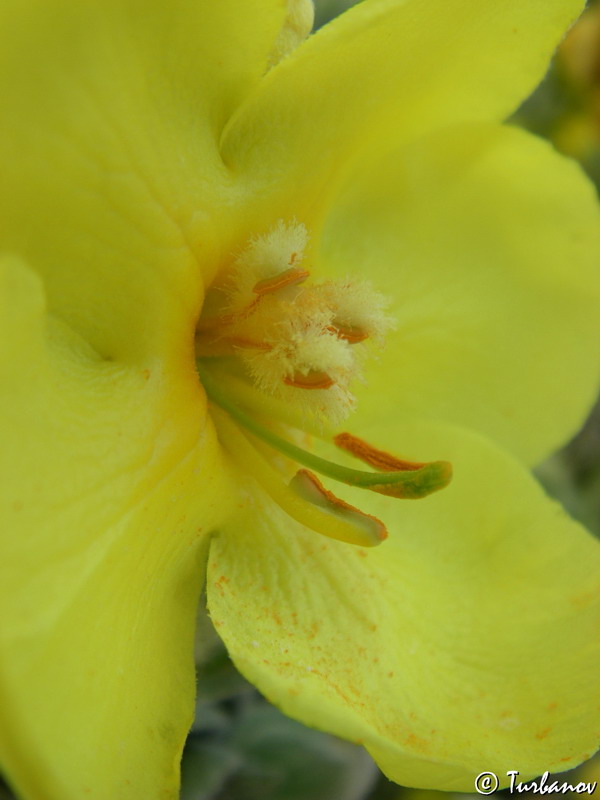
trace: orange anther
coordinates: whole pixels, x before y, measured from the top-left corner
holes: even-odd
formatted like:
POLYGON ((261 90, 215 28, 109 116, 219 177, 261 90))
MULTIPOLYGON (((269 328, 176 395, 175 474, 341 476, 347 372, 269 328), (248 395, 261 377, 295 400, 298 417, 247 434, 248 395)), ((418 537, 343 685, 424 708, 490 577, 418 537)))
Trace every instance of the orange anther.
POLYGON ((400 459, 393 455, 385 451, 377 449, 363 440, 348 433, 340 433, 335 436, 333 440, 338 447, 350 453, 357 458, 368 464, 377 470, 386 472, 401 471, 413 471, 418 470, 426 466, 426 463, 412 462, 400 459))
POLYGON ((327 373, 323 372, 311 371, 306 376, 296 372, 292 377, 283 377, 283 382, 287 385, 297 388, 306 389, 327 389, 333 386, 335 382, 327 373))
POLYGON ((234 347, 238 347, 244 349, 257 349, 265 351, 269 351, 272 349, 272 345, 264 342, 252 340, 247 338, 231 336, 233 337, 226 337, 225 341, 234 347))
POLYGON ((368 333, 359 328, 338 324, 337 323, 327 326, 327 330, 336 335, 340 339, 347 341, 350 344, 360 343, 368 338, 368 333))
POLYGON ((290 268, 270 278, 264 279, 256 283, 253 288, 253 292, 259 295, 275 292, 287 286, 303 282, 310 275, 307 271, 294 267, 290 268))
POLYGON ((305 497, 318 505, 328 508, 334 513, 352 518, 356 517, 361 521, 369 525, 375 533, 376 537, 381 541, 385 540, 388 535, 386 527, 378 518, 366 513, 342 500, 326 489, 314 473, 306 469, 300 469, 294 477, 293 484, 297 489, 301 489, 305 497))
POLYGON ((197 333, 202 333, 213 330, 213 329, 230 325, 243 320, 247 318, 253 314, 260 300, 260 296, 255 298, 245 307, 236 311, 218 316, 200 320, 197 329, 197 333))

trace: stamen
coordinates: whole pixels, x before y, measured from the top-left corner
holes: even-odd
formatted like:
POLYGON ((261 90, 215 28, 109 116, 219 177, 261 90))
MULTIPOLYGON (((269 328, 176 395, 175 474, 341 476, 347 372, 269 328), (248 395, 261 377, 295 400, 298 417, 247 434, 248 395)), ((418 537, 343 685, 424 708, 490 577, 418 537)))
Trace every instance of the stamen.
POLYGON ((246 306, 233 312, 205 319, 200 319, 197 328, 197 333, 202 333, 217 328, 228 326, 246 319, 255 311, 256 307, 260 300, 260 296, 255 298, 246 306))
POLYGON ((304 225, 295 221, 279 220, 270 231, 250 238, 246 246, 227 268, 223 264, 222 279, 209 292, 205 313, 197 325, 196 352, 199 357, 236 356, 259 392, 298 406, 307 418, 311 416, 322 424, 339 425, 356 406, 351 384, 361 378, 366 348, 356 347, 368 339, 376 346, 382 346, 384 335, 393 325, 386 312, 387 301, 366 282, 348 278, 320 283, 311 283, 312 268, 304 265, 309 233, 304 225), (316 389, 313 393, 301 390, 316 389))
POLYGON ((383 541, 387 538, 388 534, 386 527, 379 519, 363 512, 334 495, 331 491, 327 490, 313 473, 305 469, 300 469, 289 484, 300 496, 313 504, 326 509, 337 517, 350 520, 360 526, 364 526, 371 538, 383 541))
POLYGON ((264 351, 269 351, 272 349, 272 345, 268 343, 259 341, 255 341, 247 338, 233 336, 226 339, 232 346, 245 349, 256 349, 264 351))
POLYGON ((329 439, 334 432, 311 416, 307 416, 297 404, 290 403, 266 393, 258 392, 250 383, 234 375, 225 363, 211 363, 211 374, 225 396, 235 397, 241 408, 257 419, 268 420, 276 419, 288 427, 297 429, 321 438, 325 433, 329 439))
POLYGON ((350 344, 356 344, 364 341, 369 338, 369 334, 363 330, 357 327, 342 324, 335 322, 325 328, 338 337, 337 338, 346 341, 350 344))
POLYGON ((358 509, 355 514, 344 514, 306 500, 298 493, 285 484, 275 469, 258 453, 249 440, 227 414, 217 408, 212 408, 212 415, 221 443, 227 448, 240 466, 259 483, 268 495, 291 517, 301 524, 316 532, 336 540, 363 547, 371 547, 380 544, 382 540, 381 529, 372 522, 365 522, 369 515, 362 516, 358 509))
POLYGON ((196 355, 200 358, 217 358, 236 355, 241 350, 257 350, 263 352, 267 352, 272 349, 271 345, 267 343, 236 336, 229 336, 211 337, 207 335, 197 336, 196 343, 196 355))
POLYGON ((419 463, 402 460, 346 432, 333 437, 337 446, 369 465, 376 472, 353 469, 327 460, 273 432, 273 419, 285 429, 314 433, 323 439, 326 427, 338 426, 356 405, 350 384, 360 378, 366 348, 358 346, 367 339, 378 347, 395 323, 387 314, 387 301, 366 282, 349 279, 303 284, 311 275, 302 265, 309 234, 303 224, 279 221, 270 232, 253 237, 228 268, 223 264, 223 278, 210 289, 196 335, 196 351, 199 376, 211 405, 211 412, 220 440, 244 472, 259 482, 267 494, 292 518, 322 535, 359 546, 377 546, 388 534, 382 522, 343 501, 326 488, 311 470, 345 484, 397 498, 420 498, 445 487, 452 478, 452 466, 446 461, 419 463), (288 458, 310 469, 299 469, 288 485, 285 478, 288 458))
POLYGON ((323 372, 312 371, 305 375, 296 372, 292 377, 285 376, 282 381, 287 385, 298 388, 305 389, 329 389, 336 383, 327 373, 323 372))
MULTIPOLYGON (((252 291, 260 296, 269 293, 275 292, 287 286, 301 283, 309 277, 309 272, 298 268, 292 267, 272 277, 261 280, 254 285, 252 291)), ((294 252, 292 261, 296 255, 294 252)))
POLYGON ((372 490, 379 493, 398 498, 414 499, 423 497, 448 485, 452 476, 452 466, 447 462, 442 461, 426 463, 423 467, 413 471, 397 471, 382 473, 372 473, 351 469, 331 462, 305 450, 278 436, 269 429, 264 427, 240 409, 223 394, 199 363, 198 369, 202 383, 209 399, 231 415, 239 424, 277 450, 294 460, 322 474, 349 485, 372 490))
POLYGON ((412 462, 399 459, 395 456, 385 451, 380 450, 374 447, 363 440, 349 433, 345 432, 334 436, 333 441, 339 448, 344 450, 376 469, 382 471, 394 471, 398 470, 407 471, 412 471, 419 470, 427 465, 423 462, 412 462))

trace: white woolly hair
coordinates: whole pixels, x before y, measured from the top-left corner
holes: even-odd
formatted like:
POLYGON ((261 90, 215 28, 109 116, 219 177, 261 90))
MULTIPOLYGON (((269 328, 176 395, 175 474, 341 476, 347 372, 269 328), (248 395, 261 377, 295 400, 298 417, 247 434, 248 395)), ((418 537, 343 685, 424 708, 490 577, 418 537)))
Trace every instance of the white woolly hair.
POLYGON ((260 295, 253 291, 257 283, 276 276, 301 264, 308 241, 308 233, 303 223, 279 221, 267 234, 255 236, 234 263, 232 275, 226 288, 230 318, 219 333, 222 339, 229 339, 258 389, 302 409, 303 413, 337 425, 354 409, 355 402, 350 386, 353 381, 362 379, 361 364, 368 350, 360 342, 350 343, 343 335, 344 326, 362 332, 375 344, 381 345, 385 335, 395 324, 386 312, 388 304, 385 297, 374 289, 368 281, 347 279, 316 284, 289 282, 260 295), (334 382, 328 389, 289 385, 287 381, 309 376, 322 373, 334 382))
POLYGON ((304 225, 295 221, 287 222, 279 220, 273 229, 266 234, 255 236, 234 262, 233 272, 226 288, 229 299, 229 308, 234 309, 244 306, 255 297, 252 290, 257 282, 274 276, 294 266, 300 266, 308 240, 308 232, 304 225))

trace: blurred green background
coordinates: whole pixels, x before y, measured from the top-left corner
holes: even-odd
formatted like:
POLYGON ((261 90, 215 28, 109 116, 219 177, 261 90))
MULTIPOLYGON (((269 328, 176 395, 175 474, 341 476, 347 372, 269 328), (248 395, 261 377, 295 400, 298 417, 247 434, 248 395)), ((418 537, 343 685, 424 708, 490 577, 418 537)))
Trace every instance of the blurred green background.
MULTIPOLYGON (((264 700, 236 671, 206 616, 201 617, 198 636, 203 641, 202 658, 198 663, 199 689, 196 719, 184 753, 181 800, 434 800, 442 794, 404 789, 387 781, 364 750, 286 718, 264 700)), ((600 190, 600 2, 591 2, 586 13, 564 43, 544 83, 515 115, 513 122, 551 140, 559 150, 578 159, 600 190)), ((600 406, 596 408, 584 429, 568 446, 536 471, 549 493, 558 498, 574 516, 600 537, 600 406)), ((320 27, 353 4, 352 0, 316 0, 316 27, 320 27)), ((596 759, 572 773, 565 773, 560 780, 600 780, 600 760, 596 759)), ((0 800, 12 800, 12 794, 0 783, 0 800)))

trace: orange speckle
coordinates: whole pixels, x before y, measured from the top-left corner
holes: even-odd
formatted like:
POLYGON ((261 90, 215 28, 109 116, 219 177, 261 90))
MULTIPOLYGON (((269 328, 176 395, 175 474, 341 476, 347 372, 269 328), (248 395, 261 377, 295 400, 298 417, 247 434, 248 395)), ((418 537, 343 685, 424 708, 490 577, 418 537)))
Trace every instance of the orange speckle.
POLYGON ((426 740, 420 737, 413 733, 411 733, 405 738, 404 743, 409 746, 416 750, 421 752, 425 752, 428 750, 429 744, 426 740))
POLYGON ((587 591, 579 594, 571 598, 571 603, 577 608, 585 608, 591 604, 595 601, 597 597, 597 593, 593 591, 587 591))
POLYGON ((149 380, 150 376, 151 376, 151 372, 150 370, 146 368, 147 369, 142 370, 142 374, 145 380, 149 380))
POLYGON ((366 558, 368 554, 367 553, 365 550, 360 549, 356 551, 356 552, 359 557, 366 558))
POLYGON ((551 702, 547 707, 548 710, 550 711, 554 710, 558 707, 558 703, 556 702, 551 702))
POLYGON ((315 622, 311 623, 310 628, 310 633, 308 634, 308 638, 311 639, 315 638, 319 630, 319 623, 315 621, 315 622))
POLYGON ((546 738, 551 731, 552 729, 549 727, 535 734, 535 738, 539 740, 546 738))

